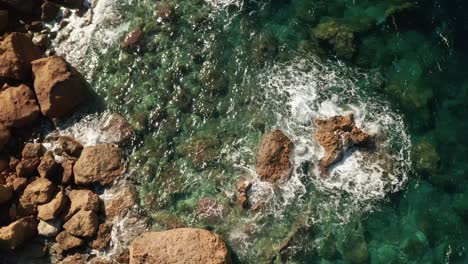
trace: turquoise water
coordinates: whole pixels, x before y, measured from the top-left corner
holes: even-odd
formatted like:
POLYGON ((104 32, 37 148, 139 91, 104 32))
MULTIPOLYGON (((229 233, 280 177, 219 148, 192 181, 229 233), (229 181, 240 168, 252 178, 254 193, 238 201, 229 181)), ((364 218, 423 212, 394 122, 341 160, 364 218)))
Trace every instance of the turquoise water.
POLYGON ((155 231, 184 225, 209 229, 222 235, 231 249, 235 261, 241 263, 466 263, 468 196, 466 176, 468 142, 465 134, 468 85, 465 62, 466 27, 465 4, 454 1, 359 1, 335 0, 187 1, 123 1, 117 8, 122 17, 108 31, 141 27, 145 36, 138 47, 125 50, 113 44, 104 53, 99 48, 88 50, 97 57, 79 65, 98 94, 103 96, 107 109, 124 114, 137 129, 137 138, 130 150, 129 164, 133 179, 139 186, 141 203, 155 231), (357 152, 336 168, 330 179, 320 179, 315 165, 322 154, 313 141, 312 118, 347 112, 355 113, 359 126, 382 135, 382 146, 376 159, 368 159, 365 153, 357 152), (256 149, 263 134, 278 126, 295 141, 294 172, 292 179, 279 188, 257 181, 254 171, 256 149), (242 211, 236 203, 236 184, 242 176, 255 180, 251 198, 259 210, 242 211), (280 244, 289 240, 289 248, 280 252, 280 244))

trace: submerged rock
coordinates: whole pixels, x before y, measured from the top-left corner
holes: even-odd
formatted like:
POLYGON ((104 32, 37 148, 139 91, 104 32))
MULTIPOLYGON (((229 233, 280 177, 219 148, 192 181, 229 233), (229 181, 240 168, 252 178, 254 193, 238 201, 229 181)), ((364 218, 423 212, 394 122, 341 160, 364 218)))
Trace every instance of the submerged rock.
POLYGON ((256 170, 257 173, 261 179, 273 183, 282 182, 288 180, 292 173, 292 166, 290 161, 290 157, 294 144, 281 130, 277 129, 272 132, 264 136, 261 142, 257 153, 256 170))
POLYGON ((187 228, 181 228, 160 232, 148 232, 141 235, 134 240, 130 248, 130 264, 157 263, 161 264, 178 263, 184 263, 201 264, 210 263, 215 264, 232 263, 226 246, 221 237, 206 230, 187 228))
POLYGON ((143 31, 138 27, 129 32, 124 38, 121 43, 121 46, 124 48, 132 48, 138 45, 143 37, 143 31))
POLYGON ((371 144, 373 140, 373 136, 356 127, 353 115, 351 114, 347 116, 335 116, 325 120, 318 119, 314 121, 317 128, 315 135, 315 138, 320 145, 325 149, 325 155, 320 161, 320 171, 322 175, 326 175, 328 172, 328 168, 341 160, 346 150, 354 146, 365 146, 371 144))
POLYGON ((337 56, 344 59, 351 59, 356 51, 355 44, 355 38, 353 30, 349 27, 343 24, 336 21, 331 21, 320 24, 312 30, 317 39, 324 43, 332 48, 337 56))
POLYGON ((36 233, 37 223, 34 217, 27 217, 18 220, 14 222, 7 226, 0 228, 0 249, 13 249, 19 246, 30 239, 36 233))
POLYGON ((85 99, 87 87, 85 80, 78 71, 67 62, 64 58, 57 56, 52 56, 50 57, 36 60, 32 62, 32 69, 34 77, 34 87, 41 110, 46 117, 53 118, 59 118, 68 114, 85 99))
POLYGON ((32 125, 40 116, 40 111, 37 103, 35 97, 34 92, 30 88, 25 85, 21 85, 17 87, 9 87, 5 90, 0 93, 0 124, 10 127, 22 128, 23 127, 32 125))
POLYGON ((117 188, 111 193, 112 199, 104 200, 106 215, 108 219, 120 216, 127 210, 134 206, 136 204, 137 194, 136 188, 132 185, 129 185, 117 188))
POLYGON ((122 154, 120 149, 116 145, 110 144, 100 144, 98 145, 84 148, 80 157, 73 167, 74 176, 76 184, 83 185, 95 184, 97 183, 103 185, 109 185, 113 183, 115 179, 123 173, 122 154))
POLYGON ((15 32, 7 36, 0 45, 0 77, 23 81, 27 81, 31 79, 31 61, 41 58, 41 53, 39 48, 35 46, 30 38, 24 34, 15 32))

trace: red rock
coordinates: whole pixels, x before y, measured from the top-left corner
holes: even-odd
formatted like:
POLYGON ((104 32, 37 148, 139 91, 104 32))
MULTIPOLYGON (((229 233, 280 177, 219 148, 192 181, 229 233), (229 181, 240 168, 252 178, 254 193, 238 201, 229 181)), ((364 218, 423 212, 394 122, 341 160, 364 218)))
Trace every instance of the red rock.
POLYGON ((124 48, 129 48, 137 46, 141 40, 143 36, 143 31, 139 28, 135 28, 126 35, 122 41, 121 46, 124 48))
POLYGON ((22 151, 22 156, 24 159, 35 158, 39 158, 44 154, 45 150, 41 143, 27 143, 24 147, 22 151))
POLYGON ((251 206, 250 205, 248 198, 248 193, 253 185, 251 181, 247 180, 245 177, 241 177, 238 182, 237 185, 237 199, 239 206, 243 209, 247 209, 251 206))
POLYGON ((27 186, 22 195, 21 198, 22 201, 27 202, 38 205, 48 203, 52 199, 54 190, 55 188, 52 182, 45 178, 38 178, 27 186))
POLYGON ((124 186, 119 188, 118 188, 113 191, 110 199, 104 200, 106 215, 108 219, 120 216, 126 210, 132 208, 136 204, 137 194, 135 186, 124 186))
POLYGON ((114 226, 110 223, 108 222, 99 225, 98 232, 95 240, 92 241, 91 246, 92 248, 100 251, 104 251, 106 249, 110 242, 111 238, 112 226, 114 226))
POLYGON ((0 150, 1 152, 8 141, 10 140, 11 135, 10 130, 6 127, 0 124, 0 150))
MULTIPOLYGON (((19 128, 32 125, 40 116, 40 111, 35 98, 34 92, 30 88, 25 85, 21 85, 17 87, 10 87, 0 93, 0 124, 10 127, 10 126, 14 127, 19 128)), ((0 54, 0 69, 1 67, 1 56, 0 54)))
POLYGON ((54 156, 52 152, 47 152, 42 158, 40 163, 37 169, 40 176, 46 178, 55 182, 57 182, 57 178, 60 178, 61 175, 59 175, 60 171, 59 171, 61 167, 60 166, 55 160, 54 156))
POLYGON ((73 157, 79 157, 83 148, 83 146, 78 141, 71 137, 65 136, 60 136, 57 141, 57 143, 64 152, 73 157))
POLYGON ((98 217, 96 213, 92 211, 85 211, 81 210, 72 216, 63 226, 64 229, 73 236, 89 238, 94 237, 97 231, 98 227, 98 217))
POLYGON ((71 184, 73 181, 73 169, 74 161, 72 160, 67 160, 61 164, 63 172, 62 177, 62 184, 66 186, 67 185, 71 184))
POLYGON ((65 194, 64 191, 59 191, 56 195, 54 199, 53 199, 48 203, 43 205, 39 205, 37 209, 38 211, 38 218, 42 220, 47 221, 52 220, 57 218, 63 213, 66 208, 68 204, 68 198, 65 194))
POLYGON ((20 161, 16 167, 16 174, 21 177, 29 177, 34 175, 37 171, 37 167, 39 166, 40 162, 40 158, 32 158, 28 159, 23 159, 21 162, 20 161))
POLYGON ((0 55, 0 77, 19 80, 22 81, 26 81, 31 79, 31 62, 41 57, 41 53, 39 48, 33 44, 32 40, 22 33, 12 33, 6 37, 0 45, 0 49, 3 51, 0 55))
POLYGON ((9 201, 11 198, 13 194, 13 191, 11 187, 9 186, 4 185, 0 185, 0 205, 5 203, 9 201))
POLYGON ((60 247, 64 250, 68 250, 82 246, 84 244, 84 240, 74 236, 70 234, 65 231, 63 231, 57 235, 56 240, 60 247))
POLYGON ((264 136, 260 144, 257 154, 256 171, 260 178, 260 179, 274 183, 288 180, 292 173, 292 165, 290 161, 290 157, 294 144, 281 130, 277 129, 272 132, 264 136))
POLYGON ((111 137, 112 142, 121 143, 130 139, 134 135, 134 130, 131 124, 121 115, 117 113, 112 113, 105 116, 104 121, 101 126, 100 130, 111 137))
POLYGON ((341 160, 346 150, 354 146, 362 146, 370 144, 373 140, 373 137, 355 126, 353 115, 351 114, 347 116, 335 116, 325 120, 318 119, 314 121, 317 128, 315 135, 315 138, 320 145, 325 149, 325 155, 320 161, 320 169, 322 176, 327 174, 328 168, 341 160))
POLYGON ((41 110, 46 117, 53 118, 59 118, 68 114, 85 99, 87 87, 86 82, 79 72, 61 57, 57 56, 52 56, 50 57, 36 60, 32 62, 32 68, 34 80, 34 87, 41 110))
POLYGON ((100 199, 98 195, 89 190, 72 190, 69 194, 70 203, 70 207, 65 219, 66 220, 70 219, 74 214, 81 210, 88 211, 92 211, 98 213, 100 208, 100 199))
POLYGON ((22 177, 15 177, 13 180, 12 184, 13 190, 14 192, 19 193, 23 191, 26 187, 28 184, 28 180, 26 178, 22 177))
POLYGON ((216 264, 232 263, 226 246, 221 237, 206 230, 187 228, 182 228, 159 232, 147 232, 136 238, 131 245, 130 250, 130 264, 156 263, 161 264, 182 263, 203 264, 207 263, 216 264))
POLYGON ((36 232, 37 225, 37 221, 32 217, 27 217, 18 220, 14 222, 7 226, 0 228, 0 249, 13 249, 21 245, 28 240, 33 237, 36 232))
POLYGON ((81 185, 97 184, 105 185, 109 185, 113 183, 115 179, 123 173, 122 156, 121 150, 117 146, 110 144, 100 144, 92 147, 85 147, 80 157, 74 166, 73 171, 76 184, 81 185))

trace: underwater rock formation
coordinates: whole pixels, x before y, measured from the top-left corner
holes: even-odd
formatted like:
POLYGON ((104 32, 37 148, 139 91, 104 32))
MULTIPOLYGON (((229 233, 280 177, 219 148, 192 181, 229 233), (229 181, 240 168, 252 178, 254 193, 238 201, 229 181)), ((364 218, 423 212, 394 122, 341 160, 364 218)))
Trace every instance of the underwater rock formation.
POLYGON ((292 165, 290 161, 290 157, 294 144, 281 130, 277 129, 272 132, 264 136, 260 144, 257 154, 256 171, 261 180, 268 181, 272 183, 284 182, 290 178, 292 171, 292 165))
POLYGON ((327 175, 329 167, 335 164, 341 160, 346 150, 354 146, 365 146, 371 144, 373 140, 373 136, 356 127, 353 115, 351 114, 347 116, 335 116, 325 120, 319 119, 315 120, 315 124, 317 128, 315 135, 315 138, 320 145, 325 149, 325 155, 320 161, 320 171, 322 175, 327 175))

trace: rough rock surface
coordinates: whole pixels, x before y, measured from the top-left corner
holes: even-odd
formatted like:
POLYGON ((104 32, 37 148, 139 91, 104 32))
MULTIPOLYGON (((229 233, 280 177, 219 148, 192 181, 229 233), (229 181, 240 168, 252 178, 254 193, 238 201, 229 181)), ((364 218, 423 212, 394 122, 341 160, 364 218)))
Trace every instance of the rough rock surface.
POLYGON ((37 167, 39 166, 40 162, 40 158, 32 158, 28 159, 24 159, 17 164, 16 169, 16 174, 21 177, 25 177, 36 176, 34 175, 37 171, 37 167))
POLYGON ((31 76, 31 62, 41 57, 40 49, 34 45, 31 39, 24 34, 15 32, 7 36, 0 45, 0 77, 25 81, 29 80, 31 76))
POLYGON ((292 171, 292 166, 290 160, 290 156, 293 149, 293 143, 281 130, 277 129, 272 132, 264 136, 262 140, 257 154, 256 171, 260 178, 260 179, 275 183, 288 180, 290 178, 292 171))
POLYGON ((76 213, 81 210, 99 212, 100 204, 100 199, 98 195, 89 190, 73 190, 69 193, 69 197, 71 202, 69 210, 65 217, 65 221, 69 219, 76 213))
POLYGON ((160 232, 148 232, 141 235, 134 240, 130 248, 130 264, 157 263, 161 264, 186 263, 199 264, 232 263, 226 246, 221 237, 206 230, 187 228, 181 228, 160 232))
POLYGON ((62 214, 68 203, 68 199, 64 192, 65 191, 59 191, 53 200, 48 203, 43 205, 39 205, 38 208, 38 217, 42 220, 46 221, 48 220, 52 220, 58 217, 62 214))
POLYGON ((24 191, 22 197, 21 195, 21 200, 27 202, 34 204, 44 204, 48 202, 52 199, 54 190, 55 188, 54 184, 45 178, 38 178, 33 182, 28 185, 24 191))
POLYGON ((65 231, 63 231, 57 235, 56 240, 60 247, 64 250, 70 250, 70 249, 82 246, 84 243, 85 242, 81 239, 70 234, 65 231))
POLYGON ((131 48, 137 46, 141 40, 143 36, 143 31, 139 28, 135 28, 126 35, 122 41, 121 46, 124 48, 131 48))
POLYGON ((27 143, 24 147, 22 151, 22 157, 25 159, 36 158, 40 158, 44 153, 44 147, 39 143, 27 143))
POLYGON ((40 113, 39 108, 36 101, 34 93, 30 88, 25 85, 21 85, 17 87, 8 87, 5 91, 0 92, 0 124, 10 127, 9 126, 20 128, 33 124, 36 119, 40 117, 40 113))
POLYGON ((4 147, 9 140, 11 136, 11 134, 9 130, 6 126, 0 124, 0 151, 2 151, 4 147))
POLYGON ((98 217, 96 213, 92 211, 85 211, 81 210, 71 217, 63 226, 66 231, 72 235, 79 237, 84 237, 89 238, 93 237, 96 233, 98 228, 98 217))
POLYGON ((131 124, 121 115, 117 113, 106 114, 105 118, 103 118, 103 122, 100 127, 100 129, 104 134, 109 135, 109 142, 121 143, 125 141, 130 139, 134 133, 134 130, 131 124))
POLYGON ((56 236, 61 229, 61 225, 60 221, 56 220, 48 221, 44 221, 40 220, 38 226, 38 234, 45 237, 52 237, 56 236))
POLYGON ((100 144, 98 145, 84 148, 80 157, 74 166, 73 171, 74 173, 75 183, 79 185, 85 185, 98 183, 102 185, 108 185, 113 183, 116 178, 122 174, 123 170, 123 166, 121 162, 122 156, 121 150, 116 145, 110 144, 100 144))
POLYGON ((92 248, 101 251, 105 250, 109 244, 111 239, 111 234, 113 225, 111 223, 107 222, 99 225, 98 232, 95 240, 93 240, 91 244, 92 248))
POLYGON ((68 114, 85 99, 86 93, 86 84, 83 78, 78 71, 61 57, 57 56, 52 56, 50 57, 36 60, 32 62, 32 68, 34 80, 34 87, 41 110, 46 117, 53 118, 59 118, 68 114))
POLYGON ((320 161, 320 170, 322 175, 326 175, 329 167, 335 164, 341 160, 346 150, 354 146, 363 146, 371 144, 373 140, 373 136, 356 127, 353 115, 351 114, 347 116, 335 116, 325 120, 319 119, 315 120, 315 124, 317 128, 315 135, 315 138, 320 145, 325 149, 325 155, 320 161))
POLYGON ((119 216, 126 210, 134 206, 136 202, 137 196, 136 188, 133 186, 124 186, 116 189, 112 194, 112 198, 104 200, 106 215, 108 219, 119 216))
POLYGON ((0 228, 0 249, 13 249, 25 242, 29 240, 36 232, 37 226, 37 222, 34 217, 27 217, 18 220, 14 222, 7 226, 0 228))
POLYGON ((77 141, 74 138, 66 136, 62 136, 58 138, 57 142, 60 147, 64 152, 73 157, 79 157, 83 148, 83 146, 77 141))
POLYGON ((52 152, 47 152, 42 158, 40 163, 37 169, 40 176, 48 179, 54 181, 59 177, 59 172, 60 166, 55 160, 54 156, 52 152))

